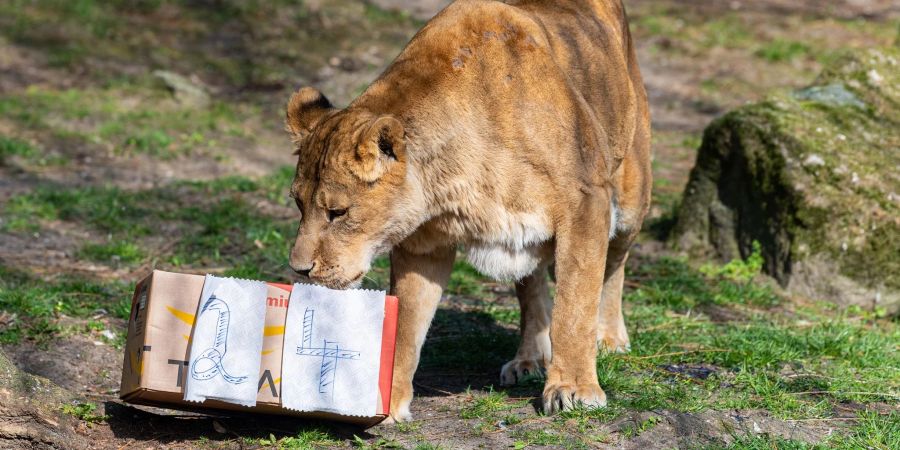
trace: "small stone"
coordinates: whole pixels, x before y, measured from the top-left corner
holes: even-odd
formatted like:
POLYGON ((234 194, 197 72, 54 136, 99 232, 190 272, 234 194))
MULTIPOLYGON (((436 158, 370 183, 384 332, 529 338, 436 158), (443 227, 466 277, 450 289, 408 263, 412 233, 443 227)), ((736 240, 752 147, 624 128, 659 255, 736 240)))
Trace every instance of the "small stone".
POLYGON ((823 158, 816 154, 811 154, 803 161, 803 165, 809 167, 824 166, 825 162, 823 158))
POLYGON ((859 183, 860 182, 860 178, 858 174, 855 172, 853 172, 851 178, 851 183, 855 185, 859 183))
POLYGON ((209 95, 202 87, 190 79, 179 74, 172 72, 161 70, 156 70, 152 74, 164 83, 174 95, 177 100, 183 104, 198 107, 204 107, 208 105, 210 101, 209 95))
POLYGON ((814 86, 793 92, 793 96, 800 100, 814 102, 834 106, 852 106, 864 108, 865 104, 859 98, 842 83, 836 83, 823 86, 814 86))
POLYGON ((867 72, 868 83, 874 86, 881 86, 884 80, 883 76, 882 76, 874 69, 867 72))

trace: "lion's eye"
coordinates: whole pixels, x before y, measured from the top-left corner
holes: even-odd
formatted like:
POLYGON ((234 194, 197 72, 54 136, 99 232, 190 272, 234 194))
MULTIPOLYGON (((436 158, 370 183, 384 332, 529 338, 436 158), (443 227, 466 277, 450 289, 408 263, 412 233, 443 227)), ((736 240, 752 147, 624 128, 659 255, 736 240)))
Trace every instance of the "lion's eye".
POLYGON ((329 209, 328 212, 328 220, 329 222, 333 222, 336 218, 343 216, 347 213, 347 209, 329 209))

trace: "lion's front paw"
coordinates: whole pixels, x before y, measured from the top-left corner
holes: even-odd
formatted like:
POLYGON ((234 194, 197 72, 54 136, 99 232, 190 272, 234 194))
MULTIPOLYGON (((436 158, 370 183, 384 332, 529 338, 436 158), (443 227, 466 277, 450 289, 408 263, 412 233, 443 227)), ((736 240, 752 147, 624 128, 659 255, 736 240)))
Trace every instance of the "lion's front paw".
POLYGON ((390 425, 405 422, 410 422, 414 420, 413 416, 410 411, 409 402, 408 402, 403 405, 395 406, 397 407, 392 406, 390 414, 381 424, 390 425))
POLYGON ((413 392, 411 383, 400 383, 395 378, 390 405, 390 415, 381 423, 386 424, 393 424, 403 422, 409 422, 413 420, 413 416, 410 411, 410 407, 413 396, 413 392))
POLYGON ((542 363, 537 360, 531 360, 515 359, 505 364, 501 370, 501 385, 515 385, 527 376, 534 375, 543 375, 543 370, 542 363))
POLYGON ((545 387, 543 394, 543 409, 546 414, 554 414, 559 412, 573 409, 577 407, 592 408, 606 407, 606 395, 598 383, 586 384, 562 383, 548 383, 545 387))

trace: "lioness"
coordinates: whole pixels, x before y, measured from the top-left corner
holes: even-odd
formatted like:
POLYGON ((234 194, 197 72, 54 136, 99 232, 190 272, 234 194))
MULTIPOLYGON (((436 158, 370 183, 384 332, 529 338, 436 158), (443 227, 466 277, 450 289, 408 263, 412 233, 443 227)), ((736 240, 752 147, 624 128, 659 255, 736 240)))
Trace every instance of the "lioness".
POLYGON ((630 345, 621 310, 624 262, 650 204, 650 112, 621 0, 458 0, 427 23, 383 74, 345 109, 337 109, 317 90, 303 87, 289 99, 286 124, 300 155, 291 191, 302 216, 290 259, 292 268, 315 282, 339 289, 358 285, 376 255, 390 251, 392 293, 401 299, 390 418, 397 421, 411 420, 412 380, 425 338, 460 245, 467 249, 469 261, 484 274, 503 280, 514 280, 522 312, 522 342, 514 359, 502 367, 501 382, 514 383, 524 374, 546 368, 543 408, 548 414, 578 406, 599 407, 607 403, 594 366, 598 343, 608 350, 624 350, 630 345), (549 298, 547 269, 555 261, 556 300, 549 298))

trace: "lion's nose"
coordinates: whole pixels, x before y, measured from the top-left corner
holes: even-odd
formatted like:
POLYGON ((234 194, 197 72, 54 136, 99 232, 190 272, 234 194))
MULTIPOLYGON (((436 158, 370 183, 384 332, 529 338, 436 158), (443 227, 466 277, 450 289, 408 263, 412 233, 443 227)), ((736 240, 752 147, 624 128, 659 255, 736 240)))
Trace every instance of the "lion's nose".
POLYGON ((315 267, 315 263, 313 262, 308 269, 294 268, 295 271, 299 274, 303 276, 308 278, 310 277, 310 273, 313 269, 315 267))

